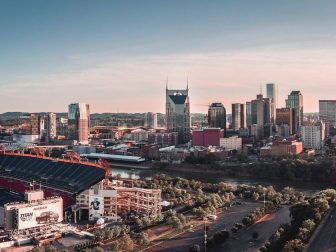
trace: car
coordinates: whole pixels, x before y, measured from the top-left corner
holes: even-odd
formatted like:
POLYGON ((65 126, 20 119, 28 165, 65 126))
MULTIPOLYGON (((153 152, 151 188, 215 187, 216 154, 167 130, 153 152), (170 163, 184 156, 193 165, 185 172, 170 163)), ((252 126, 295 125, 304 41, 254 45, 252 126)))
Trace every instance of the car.
POLYGON ((43 212, 39 215, 41 216, 36 217, 36 222, 39 224, 41 224, 54 223, 58 221, 59 217, 58 213, 56 213, 52 211, 45 211, 47 212, 43 212))
POLYGON ((217 219, 217 216, 215 215, 208 215, 207 217, 208 219, 213 221, 217 219))

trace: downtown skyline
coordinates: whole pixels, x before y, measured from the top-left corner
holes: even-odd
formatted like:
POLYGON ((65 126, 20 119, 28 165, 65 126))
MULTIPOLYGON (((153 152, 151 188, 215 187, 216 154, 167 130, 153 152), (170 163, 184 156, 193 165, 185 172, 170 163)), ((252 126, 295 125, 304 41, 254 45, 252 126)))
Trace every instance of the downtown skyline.
POLYGON ((206 113, 210 102, 222 102, 229 111, 232 103, 244 103, 254 98, 262 86, 265 95, 265 83, 277 83, 279 88, 278 107, 284 107, 287 95, 293 90, 300 90, 304 97, 304 112, 317 112, 319 99, 334 99, 336 78, 333 72, 336 61, 335 36, 334 27, 336 19, 333 14, 336 3, 329 1, 321 3, 306 0, 299 3, 284 0, 280 3, 265 1, 214 1, 210 4, 199 1, 170 1, 166 3, 125 1, 121 2, 101 1, 97 4, 86 1, 60 1, 56 2, 34 1, 30 2, 4 1, 0 2, 0 29, 3 39, 0 48, 2 55, 0 59, 0 112, 15 111, 35 112, 42 111, 62 112, 70 102, 88 102, 92 107, 92 112, 164 112, 165 81, 168 76, 168 88, 184 88, 189 78, 191 112, 206 113))

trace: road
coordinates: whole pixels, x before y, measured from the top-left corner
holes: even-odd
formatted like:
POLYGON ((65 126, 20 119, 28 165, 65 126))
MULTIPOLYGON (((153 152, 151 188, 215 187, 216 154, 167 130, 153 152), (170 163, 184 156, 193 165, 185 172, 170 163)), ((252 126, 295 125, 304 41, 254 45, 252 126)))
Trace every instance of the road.
MULTIPOLYGON (((155 245, 143 251, 150 252, 158 251, 163 252, 183 252, 187 251, 192 245, 197 244, 201 245, 203 248, 204 236, 204 226, 202 225, 191 231, 187 231, 181 235, 179 235, 173 238, 167 239, 160 241, 155 245)), ((262 206, 262 203, 252 202, 243 202, 242 205, 235 205, 224 211, 218 216, 217 220, 210 225, 209 236, 224 229, 230 229, 235 223, 240 222, 245 215, 256 208, 262 206)))
POLYGON ((324 220, 320 225, 322 225, 323 226, 317 228, 316 232, 317 232, 312 238, 311 242, 308 245, 305 251, 308 252, 313 252, 317 251, 326 252, 336 251, 336 207, 330 210, 332 211, 325 217, 328 218, 324 220))
POLYGON ((280 224, 290 222, 289 210, 289 206, 283 206, 281 209, 274 213, 267 215, 255 224, 246 229, 240 230, 236 235, 231 237, 223 244, 221 246, 211 250, 212 251, 222 251, 239 252, 243 251, 248 252, 248 251, 253 252, 257 251, 260 247, 264 245, 271 235, 278 228, 280 224), (252 234, 257 231, 259 235, 258 239, 253 239, 252 234))

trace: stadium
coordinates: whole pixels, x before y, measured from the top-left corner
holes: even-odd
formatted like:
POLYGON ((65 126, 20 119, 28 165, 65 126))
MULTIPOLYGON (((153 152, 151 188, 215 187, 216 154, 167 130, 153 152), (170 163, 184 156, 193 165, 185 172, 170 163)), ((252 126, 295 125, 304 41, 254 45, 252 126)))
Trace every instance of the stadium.
POLYGON ((8 190, 23 194, 32 187, 33 184, 40 186, 47 197, 60 196, 63 198, 64 210, 75 203, 75 196, 91 186, 109 177, 110 173, 109 164, 100 159, 97 163, 81 161, 79 157, 74 153, 68 152, 61 158, 55 159, 44 155, 44 152, 35 149, 29 154, 17 152, 0 151, 0 187, 4 188, 8 190))

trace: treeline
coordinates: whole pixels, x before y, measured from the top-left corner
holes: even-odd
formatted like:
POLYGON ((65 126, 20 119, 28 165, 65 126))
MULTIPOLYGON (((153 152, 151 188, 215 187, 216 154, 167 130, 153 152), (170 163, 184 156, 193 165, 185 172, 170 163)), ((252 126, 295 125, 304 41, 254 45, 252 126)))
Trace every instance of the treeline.
POLYGON ((303 251, 304 247, 308 242, 314 231, 325 215, 331 204, 334 204, 336 197, 336 190, 332 189, 328 189, 320 192, 315 196, 309 199, 294 205, 290 208, 291 223, 281 225, 271 236, 268 241, 260 250, 263 252, 274 252, 283 251, 287 252, 292 251, 303 251))
POLYGON ((245 163, 238 162, 234 163, 203 162, 196 164, 195 166, 196 160, 188 160, 184 164, 171 166, 165 169, 172 169, 188 171, 186 170, 197 172, 218 172, 224 175, 235 177, 244 177, 259 178, 276 179, 296 181, 333 182, 336 178, 336 169, 332 166, 334 166, 332 157, 325 157, 314 160, 289 159, 267 160, 262 160, 257 162, 245 163))

